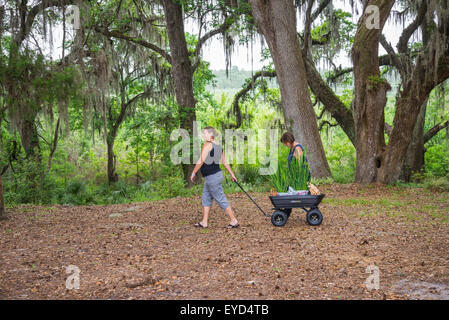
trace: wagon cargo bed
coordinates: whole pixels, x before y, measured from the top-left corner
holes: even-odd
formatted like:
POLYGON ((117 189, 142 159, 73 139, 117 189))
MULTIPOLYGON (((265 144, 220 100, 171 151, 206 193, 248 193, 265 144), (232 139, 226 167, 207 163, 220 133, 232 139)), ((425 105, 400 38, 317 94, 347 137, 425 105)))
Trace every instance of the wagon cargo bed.
POLYGON ((325 193, 320 195, 298 195, 276 196, 269 196, 270 199, 273 205, 276 209, 297 208, 313 207, 317 207, 322 200, 325 196, 325 193))

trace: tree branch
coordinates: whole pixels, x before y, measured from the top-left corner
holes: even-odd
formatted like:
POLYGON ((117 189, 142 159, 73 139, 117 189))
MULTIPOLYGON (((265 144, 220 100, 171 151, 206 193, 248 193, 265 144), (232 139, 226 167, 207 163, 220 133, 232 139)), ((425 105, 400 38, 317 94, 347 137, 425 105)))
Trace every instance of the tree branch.
POLYGON ((236 119, 237 123, 234 125, 230 125, 229 128, 239 128, 241 125, 242 119, 241 110, 239 104, 239 100, 251 90, 257 78, 262 77, 276 77, 276 72, 274 71, 263 71, 263 70, 255 73, 251 79, 244 88, 241 89, 234 97, 234 99, 232 105, 232 109, 227 113, 229 114, 231 110, 236 115, 236 119))
POLYGON ((432 139, 438 132, 448 127, 449 127, 449 120, 445 122, 438 124, 429 130, 424 136, 424 143, 426 143, 432 139))
POLYGON ((304 34, 304 39, 303 44, 304 42, 304 46, 303 50, 306 52, 308 51, 310 41, 309 41, 311 29, 312 22, 311 19, 311 11, 315 0, 309 0, 306 11, 305 29, 304 34))
MULTIPOLYGON (((317 117, 318 120, 321 120, 325 113, 326 109, 327 108, 323 108, 321 112, 317 117)), ((317 101, 319 101, 318 97, 316 100, 317 101)))
MULTIPOLYGON (((334 74, 329 76, 326 80, 329 82, 335 82, 336 79, 348 73, 354 72, 352 67, 347 67, 349 68, 338 69, 333 72, 335 72, 334 74)), ((391 66, 392 64, 390 56, 388 54, 379 57, 379 66, 391 66)))
POLYGON ((141 45, 154 51, 158 53, 163 57, 172 65, 172 61, 171 57, 166 51, 159 47, 155 45, 140 38, 137 38, 126 35, 121 33, 117 31, 110 31, 96 26, 95 29, 98 32, 106 36, 112 37, 125 40, 141 45))
POLYGON ((329 0, 322 0, 320 3, 319 7, 314 11, 311 17, 311 22, 314 22, 321 13, 327 6, 331 1, 329 0))
POLYGON ((228 29, 229 29, 232 24, 233 23, 230 23, 228 19, 225 19, 225 21, 219 28, 212 30, 208 32, 198 40, 195 50, 193 54, 195 57, 195 61, 192 68, 192 71, 195 71, 197 67, 198 67, 200 62, 199 55, 201 48, 206 41, 212 37, 218 34, 220 34, 224 32, 228 29))
POLYGON ((32 26, 34 22, 36 16, 42 11, 50 7, 57 6, 62 6, 74 4, 74 0, 46 0, 48 1, 43 1, 39 4, 33 6, 27 14, 26 11, 26 1, 22 1, 21 7, 22 21, 21 26, 21 30, 17 37, 14 41, 19 46, 26 38, 29 34, 32 26))
POLYGON ((139 99, 140 98, 147 95, 151 92, 152 92, 152 88, 150 88, 146 90, 145 91, 138 94, 124 104, 121 105, 121 108, 120 113, 118 117, 113 126, 111 134, 114 138, 117 135, 118 129, 124 119, 129 106, 139 99))
POLYGON ((50 148, 51 146, 51 145, 43 136, 38 133, 37 134, 50 148))
POLYGON ((396 53, 391 45, 386 39, 384 35, 382 34, 380 38, 380 42, 384 48, 387 52, 388 56, 390 57, 390 61, 394 67, 396 67, 401 76, 401 78, 403 86, 405 85, 406 77, 406 68, 404 68, 404 65, 400 58, 396 53))
POLYGON ((60 121, 60 117, 58 117, 54 135, 53 144, 51 147, 50 153, 48 161, 48 167, 47 172, 49 172, 51 168, 52 159, 55 151, 56 151, 58 140, 58 136, 60 121))
POLYGON ((320 124, 318 130, 321 131, 325 125, 328 125, 330 127, 334 127, 338 126, 338 123, 332 123, 327 120, 323 120, 320 124))
POLYGON ((215 35, 222 33, 228 29, 229 29, 232 24, 228 22, 227 23, 227 19, 219 28, 212 30, 208 32, 198 40, 196 48, 194 52, 195 55, 197 55, 203 44, 209 39, 215 35))
POLYGON ((335 93, 323 79, 321 75, 316 68, 310 56, 303 53, 304 63, 305 66, 308 84, 315 96, 320 100, 324 107, 338 123, 346 134, 353 144, 355 144, 355 128, 353 116, 351 110, 347 108, 335 93))
POLYGON ((397 45, 398 51, 401 55, 407 53, 408 49, 408 42, 410 38, 420 25, 421 25, 425 18, 425 16, 427 12, 427 1, 422 1, 421 5, 418 11, 417 17, 416 18, 408 27, 404 29, 402 34, 397 45))

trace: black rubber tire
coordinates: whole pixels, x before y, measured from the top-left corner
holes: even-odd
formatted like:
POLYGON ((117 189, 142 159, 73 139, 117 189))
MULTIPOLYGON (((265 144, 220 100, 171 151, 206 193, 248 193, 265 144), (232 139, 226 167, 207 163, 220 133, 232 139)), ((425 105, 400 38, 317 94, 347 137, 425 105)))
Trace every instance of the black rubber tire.
POLYGON ((317 226, 321 224, 323 219, 323 216, 319 209, 315 208, 314 208, 307 213, 306 218, 309 225, 313 226, 317 226))
POLYGON ((281 227, 285 225, 288 219, 288 214, 283 211, 278 210, 273 213, 271 217, 271 221, 274 226, 281 227))

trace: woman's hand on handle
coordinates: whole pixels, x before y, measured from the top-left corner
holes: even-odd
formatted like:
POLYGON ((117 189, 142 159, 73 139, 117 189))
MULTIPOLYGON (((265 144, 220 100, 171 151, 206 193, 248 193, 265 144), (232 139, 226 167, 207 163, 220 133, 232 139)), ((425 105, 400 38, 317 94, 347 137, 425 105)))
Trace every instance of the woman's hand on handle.
POLYGON ((222 151, 222 163, 223 165, 229 173, 230 174, 233 181, 237 182, 237 179, 234 174, 229 165, 226 161, 226 157, 224 151, 222 151))

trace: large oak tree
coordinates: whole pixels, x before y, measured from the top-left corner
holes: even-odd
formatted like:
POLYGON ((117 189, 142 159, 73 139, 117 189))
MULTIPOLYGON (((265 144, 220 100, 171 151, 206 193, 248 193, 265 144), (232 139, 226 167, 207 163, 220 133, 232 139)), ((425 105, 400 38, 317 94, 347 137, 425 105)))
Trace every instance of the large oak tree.
POLYGON ((264 36, 270 50, 274 63, 281 93, 285 124, 293 131, 295 138, 307 147, 307 153, 310 160, 310 168, 313 176, 319 178, 331 176, 330 169, 324 151, 308 89, 308 85, 304 63, 296 31, 296 11, 292 1, 286 0, 271 1, 257 0, 249 0, 253 16, 257 27, 264 36))

